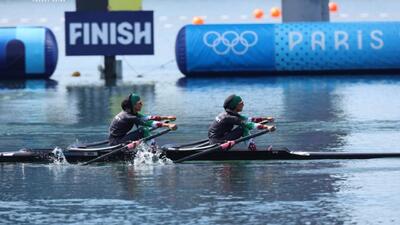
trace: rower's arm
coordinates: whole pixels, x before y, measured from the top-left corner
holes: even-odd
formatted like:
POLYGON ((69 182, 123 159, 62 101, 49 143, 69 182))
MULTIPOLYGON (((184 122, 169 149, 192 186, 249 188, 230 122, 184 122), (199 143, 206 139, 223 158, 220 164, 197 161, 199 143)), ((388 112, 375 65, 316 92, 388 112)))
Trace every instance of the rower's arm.
POLYGON ((154 121, 148 121, 144 120, 142 116, 140 115, 128 115, 124 118, 130 122, 128 123, 131 123, 137 126, 153 127, 152 126, 152 122, 154 121))
POLYGON ((263 125, 259 123, 250 122, 246 122, 245 125, 246 128, 250 130, 254 129, 255 128, 259 129, 263 129, 263 125))
POLYGON ((154 128, 167 127, 172 130, 176 130, 177 128, 176 124, 160 122, 161 121, 155 121, 149 120, 144 122, 144 126, 150 127, 154 128))
POLYGON ((274 122, 274 118, 272 117, 250 117, 242 116, 243 120, 247 121, 245 122, 250 122, 259 123, 264 121, 267 122, 274 122))
POLYGON ((155 128, 166 127, 172 130, 176 130, 177 129, 177 125, 172 123, 165 123, 158 121, 150 121, 146 122, 146 123, 150 124, 149 122, 151 122, 151 126, 151 127, 155 128))
POLYGON ((250 130, 254 129, 255 128, 259 129, 257 130, 268 129, 270 131, 274 131, 276 129, 275 126, 265 125, 260 123, 248 122, 246 124, 245 122, 245 127, 250 130))
POLYGON ((248 128, 246 129, 251 130, 258 126, 259 124, 252 122, 252 117, 248 117, 243 115, 240 115, 240 119, 243 121, 241 121, 245 128, 248 128))
POLYGON ((175 121, 176 119, 176 117, 174 116, 164 116, 152 115, 148 115, 138 114, 142 119, 146 121, 150 120, 155 121, 161 121, 166 120, 175 121))
POLYGON ((240 115, 241 118, 246 129, 247 128, 249 130, 256 129, 254 128, 260 129, 264 129, 264 125, 260 123, 254 121, 258 121, 260 122, 264 120, 258 120, 254 118, 256 117, 247 117, 243 115, 240 115))
POLYGON ((158 121, 146 120, 148 121, 144 121, 144 126, 155 128, 162 127, 162 125, 163 123, 158 121))
POLYGON ((150 116, 139 113, 137 113, 138 117, 142 120, 145 121, 154 120, 156 119, 152 119, 153 117, 154 116, 150 116))

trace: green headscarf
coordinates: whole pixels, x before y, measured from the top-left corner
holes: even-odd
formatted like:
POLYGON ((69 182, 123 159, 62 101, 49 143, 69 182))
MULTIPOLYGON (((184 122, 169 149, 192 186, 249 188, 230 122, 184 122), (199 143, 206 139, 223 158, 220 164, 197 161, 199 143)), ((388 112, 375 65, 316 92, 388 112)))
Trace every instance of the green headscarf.
POLYGON ((138 102, 140 101, 140 96, 135 93, 131 93, 130 97, 130 101, 132 105, 132 107, 138 102))
POLYGON ((242 98, 240 96, 236 95, 233 94, 233 95, 228 96, 224 103, 224 107, 225 109, 227 108, 232 110, 236 108, 238 104, 242 101, 242 98))

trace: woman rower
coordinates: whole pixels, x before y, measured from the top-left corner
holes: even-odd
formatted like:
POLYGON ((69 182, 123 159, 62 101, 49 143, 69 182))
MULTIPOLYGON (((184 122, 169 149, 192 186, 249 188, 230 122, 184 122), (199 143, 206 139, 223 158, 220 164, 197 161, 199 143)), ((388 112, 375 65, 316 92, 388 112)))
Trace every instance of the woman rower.
MULTIPOLYGON (((270 131, 275 131, 275 126, 270 126, 259 123, 263 121, 272 122, 275 120, 271 117, 248 117, 238 114, 243 110, 244 104, 241 97, 233 94, 227 97, 223 105, 225 112, 220 113, 215 119, 213 123, 209 126, 208 134, 209 140, 211 144, 218 143, 222 143, 228 141, 234 140, 244 136, 248 136, 251 130, 255 128, 260 129, 267 129, 270 131)), ((256 150, 256 146, 253 140, 248 142, 248 146, 249 150, 256 150)))
POLYGON ((143 103, 141 100, 140 96, 132 92, 129 96, 124 99, 121 103, 122 111, 115 116, 111 123, 109 130, 109 145, 115 145, 131 141, 135 141, 150 135, 149 127, 155 128, 160 127, 167 127, 172 130, 176 130, 177 128, 176 124, 162 122, 160 121, 167 120, 173 121, 177 118, 174 116, 146 116, 140 113, 143 103), (130 132, 129 132, 135 124, 138 128, 130 132))

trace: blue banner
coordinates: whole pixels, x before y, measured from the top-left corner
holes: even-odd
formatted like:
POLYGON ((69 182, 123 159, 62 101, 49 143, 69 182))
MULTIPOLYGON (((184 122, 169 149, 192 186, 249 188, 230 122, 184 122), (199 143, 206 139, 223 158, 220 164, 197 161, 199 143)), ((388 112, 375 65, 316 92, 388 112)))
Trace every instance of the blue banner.
POLYGON ((65 12, 66 55, 105 55, 109 56, 114 55, 150 55, 154 54, 153 11, 121 11, 119 12, 65 12))
POLYGON ((186 75, 208 75, 216 73, 270 74, 270 72, 277 72, 354 71, 385 70, 400 70, 400 22, 364 22, 340 23, 318 22, 308 23, 263 24, 231 24, 209 25, 189 25, 182 28, 177 37, 176 54, 179 69, 186 75))

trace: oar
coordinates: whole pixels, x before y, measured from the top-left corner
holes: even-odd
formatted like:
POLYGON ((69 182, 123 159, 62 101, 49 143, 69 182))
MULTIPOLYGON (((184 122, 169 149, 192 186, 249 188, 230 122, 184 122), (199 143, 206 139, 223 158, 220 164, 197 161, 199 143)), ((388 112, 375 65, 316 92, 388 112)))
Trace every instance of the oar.
MULTIPOLYGON (((117 153, 121 151, 129 148, 130 146, 130 144, 126 145, 123 146, 123 147, 116 149, 110 152, 100 156, 87 162, 80 164, 81 165, 88 165, 92 163, 96 162, 104 158, 108 157, 117 153)), ((144 142, 160 136, 169 132, 172 129, 167 129, 152 135, 141 139, 138 141, 144 142)))
MULTIPOLYGON (((205 139, 204 139, 196 141, 189 143, 177 145, 175 144, 167 144, 161 147, 161 149, 166 150, 181 150, 181 148, 194 146, 194 147, 193 148, 199 147, 203 147, 207 145, 209 145, 209 139, 207 138, 205 139), (197 145, 195 146, 193 145, 197 145)), ((264 120, 258 123, 262 124, 266 124, 270 122, 268 120, 264 120)))
POLYGON ((191 155, 185 157, 178 160, 174 161, 174 163, 180 163, 188 160, 192 160, 197 158, 203 155, 219 150, 227 149, 234 146, 236 144, 262 135, 268 133, 269 131, 270 130, 266 129, 248 136, 242 137, 233 141, 233 143, 233 145, 232 145, 228 143, 232 143, 232 142, 227 142, 219 145, 210 149, 191 155))
POLYGON ((194 146, 192 145, 197 145, 206 143, 210 142, 209 141, 208 137, 207 139, 204 139, 196 141, 190 143, 180 144, 181 145, 173 144, 167 144, 162 146, 161 148, 164 149, 174 149, 179 150, 180 148, 194 146))
MULTIPOLYGON (((98 141, 98 142, 78 144, 74 146, 73 146, 69 148, 74 150, 77 149, 82 149, 96 146, 108 144, 109 142, 109 140, 105 140, 103 141, 98 141)), ((151 128, 150 131, 153 131, 159 127, 155 127, 157 128, 151 128)), ((168 120, 164 121, 164 123, 171 123, 169 122, 171 121, 168 120)), ((113 147, 115 147, 114 145, 113 147)))
POLYGON ((73 147, 76 148, 87 148, 96 146, 108 144, 109 142, 109 140, 103 140, 105 141, 100 141, 91 143, 83 144, 79 144, 73 147))

